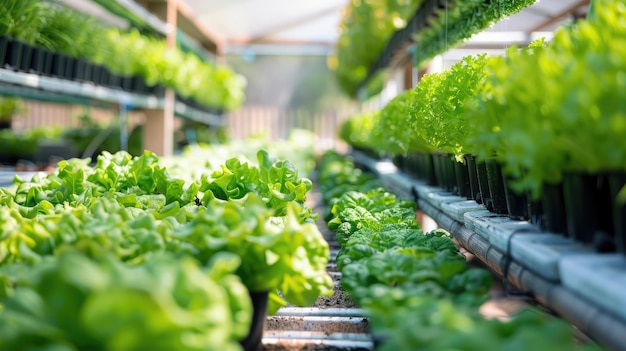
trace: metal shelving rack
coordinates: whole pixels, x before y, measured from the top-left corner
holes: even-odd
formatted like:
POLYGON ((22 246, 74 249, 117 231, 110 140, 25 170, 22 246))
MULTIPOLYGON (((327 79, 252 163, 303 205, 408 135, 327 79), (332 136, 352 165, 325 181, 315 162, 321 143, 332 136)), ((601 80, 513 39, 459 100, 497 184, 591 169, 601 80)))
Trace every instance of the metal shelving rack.
POLYGON ((441 227, 451 233, 459 244, 478 258, 498 276, 502 279, 510 294, 522 298, 531 299, 553 311, 600 344, 612 350, 626 350, 626 267, 626 255, 618 254, 597 253, 591 248, 582 245, 562 236, 548 233, 527 221, 512 220, 505 216, 492 213, 474 201, 455 196, 437 187, 429 186, 397 170, 391 161, 381 161, 375 160, 358 151, 353 151, 352 155, 357 165, 375 174, 388 188, 399 196, 415 199, 419 210, 432 219, 441 227))
MULTIPOLYGON (((143 109, 164 109, 164 98, 160 96, 133 93, 118 89, 110 88, 87 83, 73 81, 4 69, 0 69, 0 95, 8 95, 37 100, 70 103, 90 104, 94 102, 109 103, 143 109)), ((176 101, 174 110, 176 116, 210 125, 219 125, 223 122, 220 114, 203 111, 189 106, 180 101, 176 101)))
MULTIPOLYGON (((12 96, 35 100, 53 102, 89 105, 118 106, 120 118, 124 119, 129 109, 140 109, 145 111, 147 116, 147 133, 153 136, 144 147, 152 150, 159 154, 169 155, 172 151, 170 147, 171 119, 175 116, 212 126, 221 126, 225 123, 222 113, 218 111, 200 109, 176 98, 174 92, 167 92, 162 96, 155 95, 134 93, 115 88, 100 86, 90 83, 71 81, 62 79, 0 68, 0 96, 12 96)), ((168 11, 167 6, 159 6, 159 13, 154 13, 131 0, 116 0, 120 5, 142 18, 151 29, 160 34, 167 34, 168 25, 163 20, 159 19, 158 14, 164 16, 168 11)), ((196 28, 194 32, 198 35, 205 35, 203 31, 196 28)), ((209 38, 205 38, 212 46, 216 44, 209 38)), ((187 38, 186 34, 179 31, 178 35, 187 38)), ((176 8, 177 13, 181 9, 176 8)), ((190 26, 186 21, 186 27, 190 26)))
POLYGON ((130 105, 140 108, 149 108, 154 109, 163 108, 163 98, 155 96, 131 93, 118 89, 109 88, 88 83, 85 83, 21 72, 17 72, 0 68, 0 95, 11 95, 24 98, 47 101, 53 101, 73 103, 88 103, 94 100, 101 102, 130 105))

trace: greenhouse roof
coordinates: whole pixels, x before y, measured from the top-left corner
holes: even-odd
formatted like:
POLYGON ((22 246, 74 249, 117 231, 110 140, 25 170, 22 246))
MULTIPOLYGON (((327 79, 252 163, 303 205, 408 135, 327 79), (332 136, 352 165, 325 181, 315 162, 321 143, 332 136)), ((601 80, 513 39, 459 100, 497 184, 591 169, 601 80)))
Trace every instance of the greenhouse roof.
MULTIPOLYGON (((266 53, 314 53, 326 54, 333 51, 339 36, 339 26, 343 12, 350 0, 323 0, 305 1, 283 0, 175 0, 178 4, 178 26, 192 38, 206 47, 218 46, 222 53, 231 53, 242 52, 251 47, 266 53)), ((576 16, 584 15, 590 0, 539 0, 533 5, 506 20, 502 21, 473 39, 469 44, 477 48, 528 40, 535 33, 551 32, 560 24, 576 16)), ((135 12, 147 9, 143 15, 154 28, 163 32, 165 16, 162 10, 167 0, 115 0, 135 12)), ((83 0, 60 0, 76 7, 86 7, 83 0)), ((102 11, 101 16, 111 16, 102 11)))
MULTIPOLYGON (((294 46, 310 53, 311 47, 334 48, 339 35, 338 27, 341 19, 343 9, 348 5, 349 0, 325 0, 305 1, 283 0, 177 0, 187 5, 199 23, 215 35, 215 40, 224 44, 223 49, 227 52, 238 51, 244 46, 270 44, 275 51, 281 46, 290 46, 289 52, 293 52, 294 46)), ((491 41, 495 40, 501 43, 507 41, 507 37, 523 34, 529 37, 535 32, 551 32, 561 23, 580 11, 585 12, 590 0, 540 0, 530 7, 489 29, 491 41), (502 32, 514 32, 507 35, 502 32)), ((481 44, 481 40, 474 40, 477 45, 481 44)))

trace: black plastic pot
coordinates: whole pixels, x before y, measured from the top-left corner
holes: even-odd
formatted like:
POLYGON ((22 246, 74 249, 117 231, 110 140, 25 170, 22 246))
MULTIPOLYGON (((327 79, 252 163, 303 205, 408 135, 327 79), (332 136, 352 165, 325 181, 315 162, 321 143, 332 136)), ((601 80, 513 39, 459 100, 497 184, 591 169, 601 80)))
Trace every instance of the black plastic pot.
POLYGON ((48 49, 44 48, 44 55, 43 66, 41 74, 48 76, 51 76, 52 74, 53 57, 54 53, 48 49))
POLYGON ((126 91, 129 91, 129 93, 132 89, 132 83, 133 77, 129 76, 122 76, 121 83, 121 88, 126 91))
POLYGON ((420 179, 421 177, 421 166, 419 156, 417 153, 409 153, 400 157, 402 158, 396 161, 399 163, 398 167, 402 167, 402 171, 408 175, 415 178, 420 179))
POLYGON ((75 72, 78 60, 74 57, 68 55, 65 61, 65 67, 64 74, 63 78, 67 80, 75 80, 76 74, 75 72))
POLYGON ((506 203, 508 215, 510 219, 517 220, 525 220, 529 219, 528 207, 528 203, 527 198, 525 194, 521 194, 513 190, 511 186, 512 178, 503 174, 502 180, 504 185, 506 203))
POLYGON ((110 86, 111 78, 112 73, 111 73, 109 69, 103 66, 102 69, 100 77, 100 82, 96 84, 98 84, 102 86, 110 86))
POLYGON ((472 199, 472 195, 471 191, 469 175, 469 170, 467 162, 463 163, 456 161, 454 163, 456 184, 458 192, 458 195, 467 199, 472 199))
POLYGON ((444 178, 444 189, 449 192, 455 195, 459 195, 458 191, 455 172, 455 165, 456 161, 452 155, 444 154, 441 155, 444 178))
POLYGON ((615 173, 607 175, 611 200, 613 220, 613 229, 615 237, 615 244, 617 251, 626 254, 626 201, 623 194, 626 194, 626 173, 615 173), (621 191, 623 195, 619 195, 621 191))
POLYGON ((52 60, 51 75, 58 78, 64 78, 66 74, 65 75, 66 65, 66 61, 68 58, 67 56, 61 53, 54 53, 52 56, 52 60))
POLYGON ((0 68, 4 67, 5 63, 5 59, 6 57, 8 44, 11 39, 8 35, 4 34, 0 36, 0 68))
POLYGON ((544 215, 543 204, 541 200, 532 200, 530 196, 531 195, 527 195, 527 209, 529 220, 532 224, 536 225, 541 228, 545 227, 543 226, 544 215))
POLYGON ((427 153, 420 152, 418 153, 414 153, 418 164, 419 170, 419 179, 423 181, 428 185, 436 185, 437 183, 435 170, 434 159, 434 155, 427 153))
POLYGON ((4 67, 15 71, 19 70, 21 63, 23 49, 25 42, 19 40, 13 39, 8 39, 4 63, 4 67))
POLYGON ((264 328, 264 324, 267 317, 268 299, 268 291, 263 292, 250 292, 250 296, 252 301, 253 311, 253 316, 249 332, 245 339, 240 342, 244 350, 245 351, 253 351, 260 350, 262 345, 262 337, 264 328))
POLYGON ((612 227, 613 223, 609 187, 605 177, 597 174, 575 172, 563 174, 563 190, 567 223, 567 232, 569 236, 578 241, 587 244, 593 244, 598 251, 612 251, 614 247, 612 235, 613 231, 612 227))
POLYGON ((156 96, 163 96, 165 93, 165 87, 161 84, 155 84, 157 85, 149 86, 148 89, 149 93, 156 96))
POLYGON ((404 155, 393 155, 391 159, 393 161, 392 162, 397 169, 402 172, 406 172, 405 165, 405 160, 406 156, 404 155))
POLYGON ((23 43, 22 52, 20 60, 18 67, 19 72, 29 72, 31 67, 31 63, 33 52, 33 46, 28 43, 23 43))
POLYGON ((442 162, 441 155, 439 154, 432 154, 433 168, 435 176, 435 185, 445 190, 444 185, 444 178, 442 162))
POLYGON ((41 75, 49 75, 51 70, 52 58, 52 54, 47 48, 39 46, 34 46, 32 49, 32 53, 29 72, 41 75))
POLYGON ((133 76, 131 82, 131 91, 142 94, 147 94, 148 92, 147 86, 143 77, 139 76, 133 76))
POLYGON ((108 83, 107 85, 112 88, 117 88, 117 89, 121 88, 121 84, 122 78, 118 75, 116 73, 110 72, 109 77, 108 83))
POLYGON ((465 158, 467 163, 470 188, 471 200, 476 200, 480 190, 478 182, 478 172, 477 167, 476 160, 475 156, 471 155, 466 155, 465 158))
POLYGON ((98 64, 92 64, 92 69, 91 76, 89 81, 95 84, 100 85, 102 80, 101 80, 103 72, 103 66, 102 66, 98 64))
POLYGON ((556 234, 567 236, 567 224, 565 210, 565 203, 563 195, 563 187, 562 183, 544 183, 542 187, 543 193, 542 201, 543 217, 541 223, 543 229, 556 234))
POLYGON ((82 82, 91 81, 92 79, 92 75, 93 65, 86 60, 82 59, 76 59, 76 65, 74 73, 74 80, 82 82))
POLYGON ((492 211, 493 209, 491 200, 491 196, 489 188, 487 172, 486 163, 487 162, 481 161, 476 163, 477 171, 477 175, 479 187, 479 192, 475 198, 476 202, 480 204, 484 204, 488 211, 492 211))
POLYGON ((493 208, 489 211, 500 214, 508 214, 505 189, 500 164, 495 160, 487 160, 486 163, 487 177, 490 195, 491 206, 486 206, 493 208))

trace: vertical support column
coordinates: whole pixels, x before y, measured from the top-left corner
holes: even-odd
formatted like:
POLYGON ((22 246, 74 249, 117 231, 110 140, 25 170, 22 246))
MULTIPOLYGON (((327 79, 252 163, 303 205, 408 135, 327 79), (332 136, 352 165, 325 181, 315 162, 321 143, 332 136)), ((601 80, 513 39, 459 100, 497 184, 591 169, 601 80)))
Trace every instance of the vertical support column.
MULTIPOLYGON (((174 115, 175 95, 173 89, 166 89, 164 99, 164 108, 161 110, 146 110, 146 120, 144 130, 144 148, 153 152, 160 156, 170 156, 173 152, 174 115)), ((167 0, 166 8, 159 8, 159 12, 166 17, 167 26, 166 41, 168 49, 173 49, 176 45, 177 12, 177 0, 167 0)))
POLYGON ((160 156, 170 156, 173 152, 174 106, 174 91, 168 88, 165 93, 165 101, 163 109, 155 109, 145 110, 146 119, 143 134, 143 143, 144 149, 151 151, 160 156))
POLYGON ((414 68, 413 67, 413 59, 408 59, 404 66, 404 83, 403 90, 410 90, 414 88, 416 84, 416 72, 414 68))

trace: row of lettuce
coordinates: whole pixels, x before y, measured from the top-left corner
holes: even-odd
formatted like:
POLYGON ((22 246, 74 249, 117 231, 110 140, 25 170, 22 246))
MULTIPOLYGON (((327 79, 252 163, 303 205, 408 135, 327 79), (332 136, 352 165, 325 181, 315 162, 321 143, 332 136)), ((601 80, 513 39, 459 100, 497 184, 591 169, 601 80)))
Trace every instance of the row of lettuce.
MULTIPOLYGON (((422 67, 432 58, 450 48, 458 45, 474 34, 487 28, 501 19, 516 13, 533 4, 535 0, 514 1, 502 0, 487 1, 481 0, 471 0, 427 1, 421 0, 387 1, 380 0, 370 1, 352 0, 346 9, 340 27, 340 36, 337 48, 336 74, 340 85, 347 94, 353 96, 369 74, 376 78, 372 71, 377 60, 383 53, 388 42, 395 32, 406 27, 412 17, 419 15, 420 21, 414 31, 413 35, 415 43, 415 66, 422 67)), ((382 88, 382 84, 374 84, 381 79, 374 79, 368 82, 370 94, 379 92, 382 88)))
POLYGON ((487 300, 492 281, 491 274, 483 268, 470 268, 447 232, 439 229, 424 233, 416 222, 414 202, 398 198, 386 190, 379 180, 355 167, 353 160, 335 152, 328 152, 320 159, 319 184, 328 207, 325 217, 329 228, 336 232, 336 238, 342 247, 337 257, 337 266, 342 273, 341 285, 366 312, 372 333, 378 342, 376 350, 462 350, 466 351, 547 349, 552 350, 598 350, 598 346, 591 344, 576 344, 574 334, 568 323, 536 310, 524 309, 510 316, 487 319, 480 314, 480 306, 487 300))
POLYGON ((516 180, 513 185, 517 191, 531 193, 533 198, 540 198, 543 183, 558 183, 565 172, 626 172, 626 145, 622 142, 626 131, 626 105, 620 93, 625 89, 626 55, 626 4, 617 0, 598 0, 594 17, 558 30, 549 44, 540 39, 524 49, 510 48, 504 56, 488 57, 484 54, 466 57, 446 71, 425 75, 414 89, 401 93, 380 110, 362 114, 346 122, 341 132, 343 138, 353 145, 374 150, 382 154, 403 155, 414 152, 451 154, 462 163, 465 155, 475 155, 480 160, 496 159, 502 164, 504 172, 516 180))
POLYGON ((207 61, 192 53, 184 52, 180 48, 168 49, 165 40, 142 33, 134 29, 128 30, 112 27, 91 16, 69 9, 53 2, 34 0, 1 0, 0 5, 3 15, 0 19, 0 35, 46 48, 53 52, 60 53, 102 65, 115 74, 122 76, 141 76, 150 87, 159 84, 173 89, 180 95, 212 108, 223 110, 235 109, 244 102, 246 80, 226 66, 219 66, 207 61))
MULTIPOLYGON (((94 166, 85 159, 62 160, 54 172, 35 176, 30 182, 16 178, 12 187, 0 189, 0 349, 7 350, 164 350, 238 350, 251 329, 252 310, 251 295, 258 292, 269 292, 269 314, 285 304, 310 305, 320 296, 332 294, 332 280, 326 271, 330 249, 313 221, 316 217, 304 203, 312 185, 310 179, 299 176, 297 167, 288 160, 278 159, 263 148, 255 153, 229 148, 230 156, 225 156, 226 147, 191 150, 186 157, 162 159, 147 151, 137 158, 123 152, 99 155, 94 166)), ((301 149, 301 159, 310 152, 301 149)))

